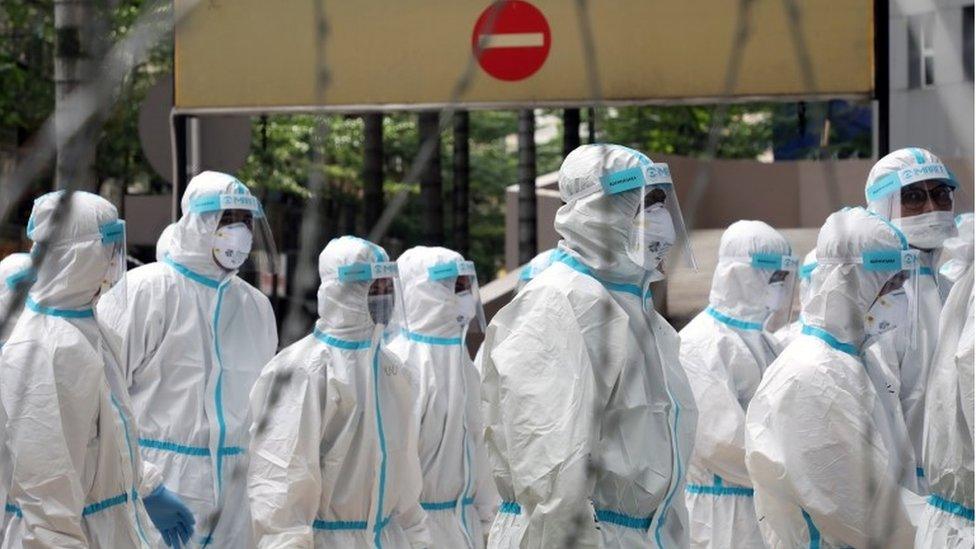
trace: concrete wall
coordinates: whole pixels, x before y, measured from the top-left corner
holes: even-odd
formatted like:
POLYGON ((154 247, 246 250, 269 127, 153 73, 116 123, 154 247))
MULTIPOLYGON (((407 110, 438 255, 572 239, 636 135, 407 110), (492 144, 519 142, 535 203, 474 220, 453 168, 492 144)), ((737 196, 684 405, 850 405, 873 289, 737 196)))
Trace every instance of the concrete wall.
MULTIPOLYGON (((748 160, 717 160, 711 163, 712 177, 695 219, 695 229, 723 229, 736 220, 743 219, 763 220, 777 228, 818 228, 829 214, 843 206, 863 205, 865 179, 873 164, 873 160, 809 161, 793 161, 766 163, 748 160)), ((540 250, 553 247, 559 239, 553 228, 555 213, 562 204, 558 195, 556 174, 547 174, 538 178, 538 244, 540 250)), ((682 206, 687 217, 688 195, 700 170, 705 169, 705 163, 696 159, 667 155, 653 155, 654 160, 667 162, 671 168, 682 206)), ((506 270, 518 269, 517 185, 506 189, 506 270)), ((972 158, 943 158, 961 181, 963 190, 957 194, 956 212, 973 211, 973 175, 972 158)))

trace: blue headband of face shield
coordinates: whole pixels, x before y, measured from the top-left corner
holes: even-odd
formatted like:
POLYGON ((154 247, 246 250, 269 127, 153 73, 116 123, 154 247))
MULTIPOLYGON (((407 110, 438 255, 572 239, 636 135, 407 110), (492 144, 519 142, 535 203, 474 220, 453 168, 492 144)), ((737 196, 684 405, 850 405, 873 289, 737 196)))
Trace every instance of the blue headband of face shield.
POLYGON ((459 276, 470 276, 474 277, 476 273, 473 261, 453 261, 449 262, 441 263, 428 268, 428 280, 435 281, 451 278, 455 278, 459 276))
POLYGON ((799 272, 799 277, 804 280, 810 280, 812 276, 812 273, 817 266, 817 262, 813 262, 802 265, 799 272))
POLYGON ((237 209, 251 211, 255 217, 263 217, 263 210, 257 198, 249 194, 227 194, 221 193, 201 196, 191 200, 189 207, 190 213, 196 214, 221 211, 231 209, 237 209))
POLYGON ((340 283, 359 282, 366 282, 383 278, 393 278, 399 275, 396 262, 382 262, 370 263, 360 262, 338 267, 338 274, 340 283))
POLYGON ((754 253, 750 255, 750 263, 753 268, 765 270, 772 270, 795 271, 798 265, 798 259, 794 256, 786 254, 764 253, 754 253))
POLYGON ((918 165, 907 167, 880 177, 866 189, 866 201, 871 202, 879 200, 897 191, 903 187, 919 182, 933 180, 941 181, 954 188, 958 188, 958 182, 954 174, 943 163, 923 163, 918 165))
POLYGON ((613 195, 630 190, 653 186, 672 186, 673 182, 669 167, 666 163, 656 163, 652 164, 646 164, 602 175, 600 182, 605 195, 613 195))

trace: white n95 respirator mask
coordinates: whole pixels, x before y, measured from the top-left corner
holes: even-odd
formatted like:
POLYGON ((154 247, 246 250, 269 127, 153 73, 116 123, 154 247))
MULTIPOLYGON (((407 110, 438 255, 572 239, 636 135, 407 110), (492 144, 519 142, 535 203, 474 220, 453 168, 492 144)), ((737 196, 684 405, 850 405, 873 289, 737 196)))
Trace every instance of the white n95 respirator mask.
POLYGON ((671 216, 662 203, 656 203, 641 211, 635 217, 631 225, 629 239, 626 251, 629 259, 647 271, 655 270, 668 254, 676 239, 676 234, 671 216))
POLYGON ((469 289, 456 294, 457 299, 458 311, 457 321, 460 326, 466 326, 477 315, 477 302, 473 294, 469 289))
POLYGON ((213 243, 213 255, 216 262, 222 267, 228 270, 236 270, 245 262, 251 252, 253 244, 253 236, 251 231, 245 223, 239 222, 217 228, 213 243))
POLYGON ((946 239, 956 236, 957 232, 952 211, 934 211, 908 217, 904 217, 892 219, 892 223, 904 233, 911 245, 917 248, 928 250, 942 247, 946 239))

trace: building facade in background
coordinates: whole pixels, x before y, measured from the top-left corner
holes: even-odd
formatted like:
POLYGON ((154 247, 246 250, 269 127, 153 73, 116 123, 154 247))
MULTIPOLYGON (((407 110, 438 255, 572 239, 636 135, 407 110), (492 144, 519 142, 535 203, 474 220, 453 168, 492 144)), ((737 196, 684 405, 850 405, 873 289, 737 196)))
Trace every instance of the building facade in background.
POLYGON ((974 139, 973 0, 896 0, 890 3, 889 35, 890 99, 890 142, 892 150, 908 146, 923 146, 943 157, 973 157, 974 139))

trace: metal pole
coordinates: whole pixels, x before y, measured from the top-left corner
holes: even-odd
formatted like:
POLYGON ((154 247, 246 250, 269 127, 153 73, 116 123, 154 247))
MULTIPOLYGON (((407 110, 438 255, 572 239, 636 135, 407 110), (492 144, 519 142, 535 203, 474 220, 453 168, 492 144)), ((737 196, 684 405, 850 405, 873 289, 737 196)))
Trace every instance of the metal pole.
POLYGON ((587 143, 592 144, 596 142, 596 117, 595 108, 591 107, 587 109, 587 124, 588 136, 587 143))
POLYGON ((571 152, 580 146, 581 143, 579 130, 581 119, 580 109, 576 108, 564 109, 563 114, 563 145, 562 150, 564 159, 571 152))
POLYGON ((465 257, 469 255, 469 192, 470 170, 469 145, 469 133, 470 117, 468 111, 459 111, 454 114, 453 125, 454 138, 453 157, 453 222, 454 244, 455 250, 465 257))
POLYGON ((189 124, 186 115, 172 114, 171 119, 173 166, 173 183, 172 222, 178 221, 180 215, 180 203, 189 180, 189 159, 187 137, 189 124))
POLYGON ((421 172, 420 181, 421 201, 424 212, 424 242, 429 245, 439 245, 443 244, 444 218, 444 210, 440 155, 440 142, 439 113, 435 111, 419 113, 419 142, 423 143, 430 139, 435 143, 431 155, 421 172))
POLYGON ((890 71, 889 0, 874 0, 874 68, 875 90, 874 99, 877 103, 877 153, 879 157, 888 154, 890 147, 890 71))
POLYGON ((525 264, 531 261, 536 254, 538 245, 537 236, 537 204, 535 183, 536 179, 536 149, 534 140, 535 126, 534 110, 526 109, 519 112, 518 146, 519 150, 518 176, 519 192, 519 241, 518 248, 520 264, 525 264))
POLYGON ((86 120, 82 130, 72 135, 66 129, 70 115, 65 109, 64 103, 67 97, 78 88, 91 82, 95 70, 93 58, 95 43, 93 24, 95 20, 94 7, 91 0, 54 0, 55 54, 54 64, 56 152, 55 187, 59 189, 69 188, 98 192, 93 170, 95 161, 97 124, 94 119, 86 120))
POLYGON ((364 206, 364 218, 365 230, 367 234, 375 225, 379 219, 384 207, 383 182, 384 178, 383 167, 383 113, 368 113, 363 116, 364 122, 364 158, 363 162, 364 206))

